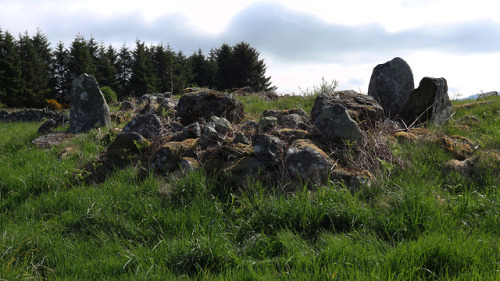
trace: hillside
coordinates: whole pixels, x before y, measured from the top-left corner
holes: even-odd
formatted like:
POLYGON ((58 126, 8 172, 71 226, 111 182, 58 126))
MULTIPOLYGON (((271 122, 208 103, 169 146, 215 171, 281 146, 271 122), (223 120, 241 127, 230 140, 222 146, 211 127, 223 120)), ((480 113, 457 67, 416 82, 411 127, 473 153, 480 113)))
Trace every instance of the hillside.
MULTIPOLYGON (((112 167, 101 161, 114 134, 104 130, 96 129, 46 149, 37 148, 32 142, 39 137, 37 130, 42 122, 24 122, 2 123, 0 127, 0 279, 165 280, 181 279, 232 280, 494 280, 500 279, 500 122, 500 97, 491 97, 481 101, 455 101, 452 118, 442 126, 417 127, 397 131, 386 126, 374 126, 367 131, 364 142, 340 144, 333 149, 347 165, 365 159, 367 163, 359 166, 372 168, 373 178, 369 186, 353 189, 344 182, 330 179, 323 185, 289 186, 283 181, 269 183, 255 178, 232 177, 222 173, 209 173, 204 169, 189 172, 154 174, 146 169, 147 153, 126 164, 112 167)), ((253 95, 238 97, 245 107, 245 120, 257 120, 265 110, 302 109, 310 115, 316 96, 300 97, 292 96, 269 100, 253 95)), ((119 113, 116 105, 111 107, 116 116, 112 126, 121 129, 132 117, 132 112, 119 113)))

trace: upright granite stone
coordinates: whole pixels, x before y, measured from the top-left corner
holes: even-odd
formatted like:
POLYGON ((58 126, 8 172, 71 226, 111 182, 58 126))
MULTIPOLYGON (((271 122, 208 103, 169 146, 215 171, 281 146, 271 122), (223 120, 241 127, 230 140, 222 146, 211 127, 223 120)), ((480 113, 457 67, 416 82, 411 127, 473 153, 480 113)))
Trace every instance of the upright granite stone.
POLYGON ((108 106, 97 82, 94 77, 86 74, 82 74, 73 80, 70 96, 71 100, 70 121, 69 133, 84 133, 96 127, 101 126, 109 127, 111 124, 110 112, 108 106))
POLYGON ((390 61, 376 66, 373 70, 369 85, 368 94, 378 101, 384 110, 387 117, 394 117, 400 112, 401 108, 414 88, 414 80, 411 68, 403 59, 396 57, 390 61))
POLYGON ((448 94, 447 80, 443 78, 438 78, 424 77, 421 81, 418 88, 412 91, 401 111, 400 116, 407 125, 409 125, 415 122, 420 123, 430 122, 436 125, 441 125, 451 116, 452 110, 452 106, 448 94))

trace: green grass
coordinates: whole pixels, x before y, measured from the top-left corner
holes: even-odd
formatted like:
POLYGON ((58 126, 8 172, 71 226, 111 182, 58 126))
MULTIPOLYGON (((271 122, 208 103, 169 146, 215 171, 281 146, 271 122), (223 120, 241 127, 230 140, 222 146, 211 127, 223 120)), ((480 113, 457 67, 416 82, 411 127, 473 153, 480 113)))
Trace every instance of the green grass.
MULTIPOLYGON (((217 176, 207 177, 203 171, 169 177, 143 176, 133 165, 116 171, 100 184, 85 184, 79 180, 83 167, 96 159, 105 148, 99 140, 103 133, 95 131, 49 150, 37 149, 31 143, 37 136, 38 123, 1 123, 0 131, 0 279, 71 280, 295 280, 500 280, 500 201, 499 180, 494 161, 487 158, 475 167, 473 177, 443 171, 442 164, 454 157, 434 144, 402 143, 394 145, 392 149, 407 164, 392 169, 388 177, 355 194, 341 185, 331 183, 313 190, 305 189, 289 194, 250 180, 245 190, 235 190, 217 176), (58 153, 68 145, 78 147, 77 153, 58 160, 58 153)), ((435 133, 466 136, 479 145, 477 153, 500 152, 499 121, 500 99, 496 98, 493 103, 475 108, 457 110, 451 122, 441 128, 431 128, 435 133), (482 122, 466 131, 454 127, 456 120, 473 113, 482 122)), ((243 100, 247 113, 258 115, 265 109, 284 109, 302 107, 308 113, 315 99, 294 97, 267 103, 246 96, 243 100)))

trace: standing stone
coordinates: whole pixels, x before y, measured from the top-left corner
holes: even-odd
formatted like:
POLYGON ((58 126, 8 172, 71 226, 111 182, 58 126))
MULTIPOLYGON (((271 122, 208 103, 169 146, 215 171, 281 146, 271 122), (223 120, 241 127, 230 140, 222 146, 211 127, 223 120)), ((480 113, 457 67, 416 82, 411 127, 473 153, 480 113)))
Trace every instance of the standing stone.
POLYGON ((70 121, 69 133, 84 133, 98 126, 110 127, 111 121, 109 108, 95 78, 92 76, 86 74, 82 74, 73 80, 70 96, 71 100, 70 121))
POLYGON ((373 97, 378 101, 384 110, 386 115, 391 118, 395 116, 400 112, 401 108, 414 88, 414 80, 411 68, 403 59, 396 57, 390 61, 376 66, 373 70, 369 85, 368 94, 373 97))
POLYGON ((436 125, 441 125, 451 116, 452 110, 452 106, 448 94, 447 81, 443 78, 436 78, 424 77, 421 81, 418 88, 412 91, 401 111, 400 115, 403 120, 409 125, 416 121, 418 123, 430 122, 436 125))
POLYGON ((342 104, 336 103, 331 106, 327 107, 316 119, 314 124, 319 131, 328 139, 335 141, 340 141, 344 140, 351 141, 359 141, 363 138, 363 134, 361 130, 357 124, 350 116, 347 110, 342 104))

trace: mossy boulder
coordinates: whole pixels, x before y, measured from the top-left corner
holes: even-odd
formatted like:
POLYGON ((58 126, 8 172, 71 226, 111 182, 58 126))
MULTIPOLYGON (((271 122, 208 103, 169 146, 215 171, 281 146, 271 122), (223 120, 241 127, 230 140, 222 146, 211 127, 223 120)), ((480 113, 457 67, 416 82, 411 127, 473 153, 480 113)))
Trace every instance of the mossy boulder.
POLYGON ((333 162, 326 153, 317 146, 310 140, 306 139, 300 139, 293 142, 286 153, 285 164, 286 169, 292 178, 305 182, 315 184, 322 184, 326 183, 330 171, 333 165, 333 162))

